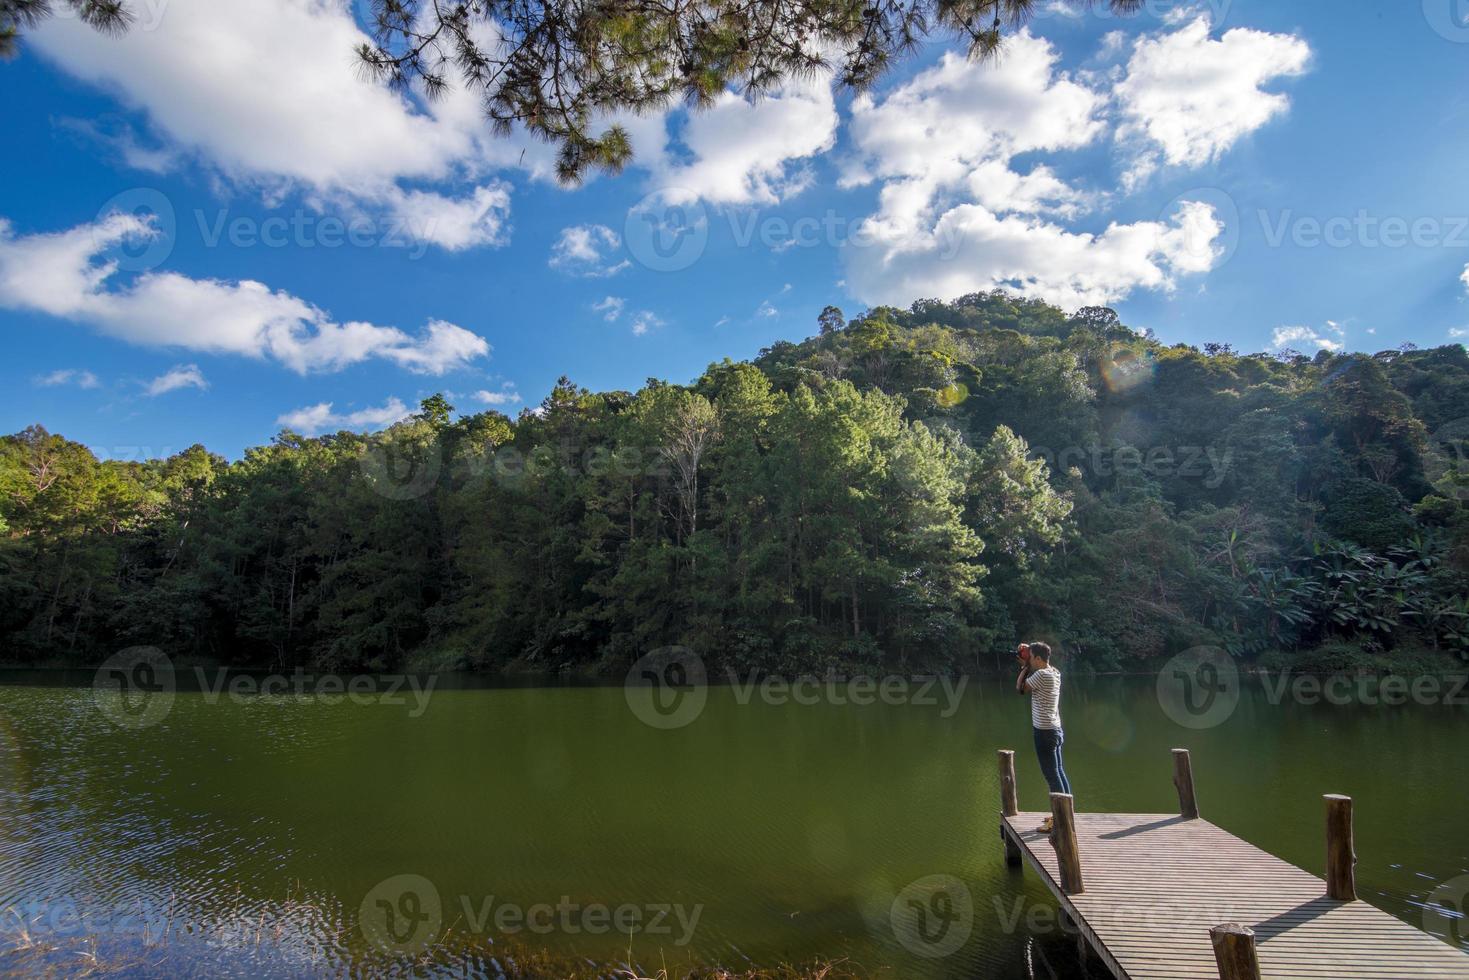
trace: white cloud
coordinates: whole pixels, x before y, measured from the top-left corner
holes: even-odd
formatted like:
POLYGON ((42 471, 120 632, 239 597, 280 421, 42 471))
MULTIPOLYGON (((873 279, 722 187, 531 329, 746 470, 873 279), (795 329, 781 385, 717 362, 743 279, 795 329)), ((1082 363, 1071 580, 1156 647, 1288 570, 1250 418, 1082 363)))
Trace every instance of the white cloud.
POLYGON ((415 373, 434 375, 441 375, 489 353, 489 345, 483 338, 455 324, 440 320, 429 320, 417 341, 411 341, 400 331, 392 330, 398 337, 390 338, 383 333, 393 329, 362 324, 376 334, 378 341, 397 340, 373 352, 415 373))
POLYGON ((1448 332, 1448 336, 1453 339, 1461 339, 1469 337, 1469 328, 1450 328, 1448 332))
POLYGON ((1109 59, 1119 54, 1123 49, 1127 36, 1120 30, 1113 30, 1103 35, 1097 56, 1104 60, 1109 59))
MULTIPOLYGON (((1068 225, 1106 200, 1069 182, 1064 165, 1032 157, 1091 146, 1119 113, 1134 181, 1162 160, 1190 165, 1206 162, 1286 108, 1286 98, 1261 86, 1304 70, 1310 51, 1298 37, 1236 28, 1211 41, 1207 18, 1199 17, 1136 41, 1124 72, 1066 74, 1052 45, 1023 31, 1010 37, 999 61, 979 64, 952 53, 880 99, 862 95, 853 101, 844 184, 882 183, 879 211, 860 227, 870 247, 847 249, 849 264, 864 271, 858 297, 904 300, 958 288, 963 275, 939 261, 938 232, 957 237, 943 247, 978 260, 961 290, 1014 283, 1053 301, 1124 296, 1134 288, 1171 288, 1177 273, 1210 268, 1213 239, 1181 255, 1176 220, 1078 230, 1068 225), (1044 253, 1056 242, 1070 267, 1050 267, 1044 253), (1041 264, 1025 264, 999 251, 1013 243, 1041 264)), ((366 82, 354 71, 352 49, 364 39, 346 3, 321 0, 252 0, 247 5, 175 2, 152 28, 109 39, 69 18, 53 18, 34 33, 36 49, 72 75, 112 91, 147 118, 147 140, 109 134, 138 166, 159 167, 196 157, 225 179, 276 198, 298 189, 310 206, 381 215, 420 240, 451 251, 504 244, 510 233, 510 191, 494 174, 510 167, 550 180, 556 148, 517 134, 501 139, 486 125, 478 96, 457 85, 436 103, 366 82), (262 68, 289 65, 289 79, 262 68)), ((753 102, 727 91, 707 110, 623 118, 649 186, 662 201, 706 200, 717 205, 770 205, 799 193, 812 179, 811 163, 835 144, 839 121, 829 74, 817 73, 753 102)), ((307 371, 377 355, 380 340, 395 348, 418 343, 392 328, 332 323, 308 303, 257 284, 198 281, 158 274, 106 294, 115 298, 146 287, 178 302, 184 293, 203 306, 234 300, 240 334, 281 336, 259 324, 295 324, 278 343, 239 343, 307 371)), ((578 276, 609 276, 628 268, 617 234, 602 224, 565 228, 552 253, 551 265, 578 276)), ((113 311, 97 325, 125 335, 162 333, 113 311)), ((1115 31, 1103 40, 1103 55, 1122 53, 1122 36, 1115 31)), ((392 357, 417 371, 435 368, 410 353, 392 357)), ((1203 212, 1194 212, 1190 234, 1207 228, 1203 212)))
POLYGON ((126 280, 105 253, 121 243, 142 241, 156 234, 150 222, 132 215, 113 214, 91 224, 56 233, 15 236, 9 222, 0 219, 0 308, 32 310, 90 325, 106 334, 142 345, 273 358, 298 373, 337 369, 377 356, 417 373, 441 374, 490 353, 484 338, 453 324, 432 319, 416 339, 398 328, 357 321, 340 323, 303 299, 250 280, 195 279, 172 272, 149 271, 126 280))
POLYGON ((390 397, 382 406, 365 408, 351 412, 339 413, 333 412, 333 402, 324 402, 292 411, 282 415, 277 419, 277 424, 311 437, 327 430, 359 430, 384 428, 408 417, 413 412, 398 397, 390 397))
POLYGON ((870 247, 848 249, 849 278, 855 295, 869 303, 907 303, 916 295, 948 299, 979 289, 1002 287, 1025 297, 1043 299, 1065 309, 1116 303, 1138 288, 1172 290, 1178 274, 1207 271, 1218 254, 1213 245, 1222 228, 1212 208, 1202 202, 1185 202, 1170 220, 1109 225, 1101 234, 1078 232, 1018 215, 1001 216, 978 204, 960 205, 944 213, 932 230, 870 247))
POLYGON ((395 226, 416 241, 438 245, 448 251, 460 251, 477 246, 496 246, 508 243, 510 202, 510 186, 502 181, 493 181, 460 198, 452 198, 437 193, 414 190, 404 192, 394 187, 386 196, 387 206, 395 226))
POLYGON ((945 191, 967 192, 997 211, 1036 212, 1080 207, 1081 195, 1060 182, 1048 168, 1035 168, 1025 177, 1010 171, 1011 160, 1019 154, 1079 148, 1092 142, 1102 130, 1103 97, 1057 70, 1058 54, 1050 44, 1023 31, 1011 38, 999 63, 980 63, 950 52, 934 67, 922 72, 878 101, 864 94, 853 102, 851 132, 859 152, 849 162, 842 183, 851 186, 883 179, 881 223, 894 230, 914 230, 934 216, 931 211, 945 191))
POLYGON ((277 198, 283 189, 301 189, 318 208, 335 207, 341 198, 430 231, 423 239, 450 249, 503 242, 508 195, 503 183, 479 183, 495 167, 519 166, 544 177, 552 173, 554 149, 523 138, 498 139, 485 124, 476 94, 458 87, 433 104, 364 80, 354 66, 354 47, 367 39, 354 22, 349 4, 316 0, 252 0, 248 3, 191 2, 172 3, 152 27, 109 38, 70 17, 51 18, 30 37, 35 48, 71 75, 118 94, 123 103, 142 112, 161 147, 140 156, 136 137, 111 134, 134 164, 156 170, 193 155, 228 180, 254 186, 277 198), (435 190, 408 190, 408 183, 436 185, 435 190))
POLYGON ((1230 29, 1217 40, 1210 39, 1210 20, 1201 15, 1175 32, 1138 39, 1123 78, 1115 87, 1123 119, 1118 128, 1118 140, 1133 149, 1134 159, 1124 181, 1134 184, 1148 175, 1163 161, 1171 165, 1200 166, 1213 160, 1237 141, 1286 111, 1290 100, 1283 94, 1264 91, 1262 86, 1282 78, 1300 75, 1306 70, 1311 52, 1306 42, 1295 36, 1241 28, 1230 29))
POLYGON ((601 224, 590 224, 565 227, 553 246, 549 266, 576 276, 592 278, 604 278, 612 276, 630 267, 630 260, 613 261, 621 246, 621 239, 613 229, 601 224))
POLYGON ((604 319, 608 322, 616 322, 624 311, 626 300, 622 297, 608 295, 602 300, 592 305, 592 309, 603 314, 604 319))
POLYGON ((1460 277, 1460 281, 1464 284, 1466 290, 1469 290, 1469 264, 1466 265, 1460 277))
POLYGON ((78 369, 58 369, 47 374, 36 377, 33 383, 39 387, 51 387, 75 384, 78 388, 93 389, 99 387, 100 381, 94 373, 88 370, 78 369))
POLYGON ((1328 319, 1321 330, 1306 326, 1281 326, 1274 329, 1272 337, 1272 346, 1276 348, 1291 347, 1297 345, 1313 345, 1318 349, 1337 351, 1344 349, 1345 327, 1328 319))
POLYGON ((72 118, 57 119, 58 128, 71 131, 115 153, 127 165, 136 169, 154 173, 166 173, 178 164, 178 154, 171 149, 144 146, 132 128, 113 117, 103 117, 96 120, 72 118))
POLYGON ((1104 132, 1108 98, 1060 71, 1054 47, 1024 31, 1013 37, 998 64, 977 64, 951 54, 880 101, 864 96, 854 101, 852 132, 857 151, 843 180, 850 185, 882 180, 878 212, 863 221, 844 251, 849 289, 867 303, 908 303, 915 295, 948 299, 974 290, 1001 287, 1067 308, 1118 302, 1136 289, 1172 290, 1179 275, 1208 271, 1223 253, 1216 242, 1225 229, 1209 204, 1189 200, 1158 220, 1108 225, 1094 232, 1061 225, 1094 208, 1102 199, 1064 182, 1049 165, 1036 163, 1024 174, 1013 166, 1017 155, 1078 149, 1094 143, 1104 132))
POLYGON ((195 364, 177 365, 164 374, 157 377, 145 385, 146 394, 153 397, 184 388, 191 387, 207 391, 208 384, 201 371, 195 364))
POLYGON ((1090 206, 1092 198, 1057 178, 1050 168, 1044 165, 1037 165, 1027 174, 1015 173, 1006 162, 991 160, 979 164, 967 178, 968 188, 975 201, 998 213, 1008 212, 1070 218, 1085 212, 1090 206))
POLYGON ((756 316, 762 318, 773 318, 779 316, 779 310, 768 300, 764 300, 756 310, 756 316))
MULTIPOLYGON (((450 249, 503 244, 507 235, 505 186, 486 179, 498 170, 519 169, 537 179, 554 180, 557 148, 516 129, 509 137, 496 136, 485 120, 480 94, 455 81, 442 98, 430 101, 415 92, 396 92, 360 77, 353 51, 366 40, 345 0, 251 0, 247 4, 179 0, 145 30, 133 30, 118 38, 105 37, 69 17, 52 18, 30 36, 37 50, 71 75, 111 92, 146 117, 147 145, 130 132, 104 135, 134 165, 157 171, 196 157, 228 180, 256 187, 276 200, 285 189, 301 189, 315 208, 370 208, 395 221, 405 218, 422 240, 450 249), (498 193, 490 209, 483 192, 498 193)), ((754 102, 727 91, 706 112, 671 111, 593 120, 594 131, 619 122, 628 132, 651 187, 720 203, 773 203, 800 190, 811 178, 804 163, 832 146, 839 121, 827 72, 797 80, 754 102)), ((491 25, 475 25, 476 39, 488 50, 500 44, 491 25)))
POLYGON ((1065 0, 1046 0, 1036 13, 1038 17, 1059 17, 1074 20, 1080 20, 1087 12, 1082 6, 1065 0))
POLYGON ((505 382, 498 391, 480 390, 473 393, 471 397, 484 404, 494 407, 504 406, 519 403, 522 399, 513 382, 505 382))
POLYGON ((631 328, 633 335, 638 336, 643 336, 651 330, 663 326, 664 322, 652 312, 644 310, 636 313, 633 318, 631 328))
POLYGON ((804 191, 813 177, 806 162, 833 147, 839 122, 829 73, 819 72, 809 78, 793 79, 765 97, 752 102, 728 90, 717 97, 711 107, 685 115, 647 121, 627 121, 637 155, 635 162, 650 171, 649 187, 674 205, 701 198, 715 204, 772 205, 804 191), (668 119, 684 120, 677 136, 678 148, 669 148, 668 119))

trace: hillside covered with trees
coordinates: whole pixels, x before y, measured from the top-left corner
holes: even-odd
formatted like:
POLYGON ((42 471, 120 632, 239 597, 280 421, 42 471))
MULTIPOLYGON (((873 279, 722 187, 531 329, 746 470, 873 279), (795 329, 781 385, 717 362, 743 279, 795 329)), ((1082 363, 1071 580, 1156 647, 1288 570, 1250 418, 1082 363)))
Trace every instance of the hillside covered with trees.
POLYGON ((124 646, 150 644, 183 659, 320 668, 620 669, 654 647, 686 643, 713 661, 771 670, 987 668, 1019 637, 1051 639, 1077 665, 1127 669, 1199 644, 1218 644, 1240 657, 1312 660, 1313 652, 1439 651, 1469 659, 1469 355, 1462 346, 1356 354, 1239 354, 1221 345, 1167 347, 1122 325, 1109 309, 1061 310, 997 293, 873 310, 850 322, 828 307, 816 337, 767 349, 752 363, 716 363, 689 386, 651 381, 638 392, 590 393, 564 380, 536 410, 457 416, 443 396, 386 432, 306 438, 288 431, 232 463, 197 446, 163 461, 99 461, 85 447, 36 426, 0 440, 0 655, 10 662, 94 664, 124 646))

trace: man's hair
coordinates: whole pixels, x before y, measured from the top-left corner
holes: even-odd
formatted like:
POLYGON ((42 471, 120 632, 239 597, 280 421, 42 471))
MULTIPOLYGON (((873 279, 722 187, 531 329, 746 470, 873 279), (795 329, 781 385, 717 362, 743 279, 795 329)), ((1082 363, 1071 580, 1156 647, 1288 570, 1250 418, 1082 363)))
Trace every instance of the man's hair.
POLYGON ((1037 641, 1029 644, 1030 652, 1032 656, 1045 662, 1049 663, 1051 655, 1051 649, 1049 645, 1044 642, 1037 641))

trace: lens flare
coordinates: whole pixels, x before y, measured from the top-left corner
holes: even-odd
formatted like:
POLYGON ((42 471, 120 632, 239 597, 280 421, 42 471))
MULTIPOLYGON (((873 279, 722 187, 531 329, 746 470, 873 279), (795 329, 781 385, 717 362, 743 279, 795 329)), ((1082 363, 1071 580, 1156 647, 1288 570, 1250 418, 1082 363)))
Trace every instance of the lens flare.
POLYGON ((968 388, 963 384, 957 382, 937 391, 936 400, 939 406, 946 408, 956 407, 968 398, 969 394, 968 388))
POLYGON ((1140 353, 1129 348, 1116 348, 1104 359, 1101 366, 1102 379, 1113 392, 1125 392, 1130 391, 1151 380, 1155 372, 1155 360, 1152 354, 1147 352, 1140 353))

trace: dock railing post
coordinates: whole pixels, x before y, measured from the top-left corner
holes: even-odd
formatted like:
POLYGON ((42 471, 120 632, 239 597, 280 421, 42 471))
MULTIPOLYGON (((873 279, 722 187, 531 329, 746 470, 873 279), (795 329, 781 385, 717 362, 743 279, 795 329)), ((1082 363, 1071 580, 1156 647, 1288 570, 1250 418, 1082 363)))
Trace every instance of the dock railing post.
POLYGON ((1181 818, 1187 820, 1198 819, 1199 815, 1194 786, 1189 749, 1175 748, 1172 751, 1174 766, 1174 775, 1173 780, 1178 793, 1181 818))
POLYGON ((1000 832, 1005 852, 1006 864, 1012 867, 1021 866, 1022 856, 1018 846, 1007 831, 1004 818, 1018 816, 1018 807, 1017 788, 1014 764, 1014 750, 1003 749, 998 751, 998 761, 1001 795, 1002 817, 1000 832))
POLYGON ((1262 980, 1253 930, 1241 923, 1231 922, 1210 929, 1210 936, 1214 952, 1220 980, 1262 980))
POLYGON ((1051 842, 1056 851, 1062 889, 1067 895, 1079 894, 1084 891, 1074 815, 1074 797, 1070 794, 1050 793, 1052 820, 1051 842))
POLYGON ((1018 815, 1017 789, 1014 760, 1015 750, 999 749, 998 757, 1002 810, 1002 814, 1007 817, 1013 817, 1018 815))
POLYGON ((1327 893, 1330 898, 1342 901, 1354 901, 1356 897, 1354 874, 1356 859, 1353 837, 1353 802, 1351 797, 1334 794, 1324 796, 1327 806, 1327 893))

